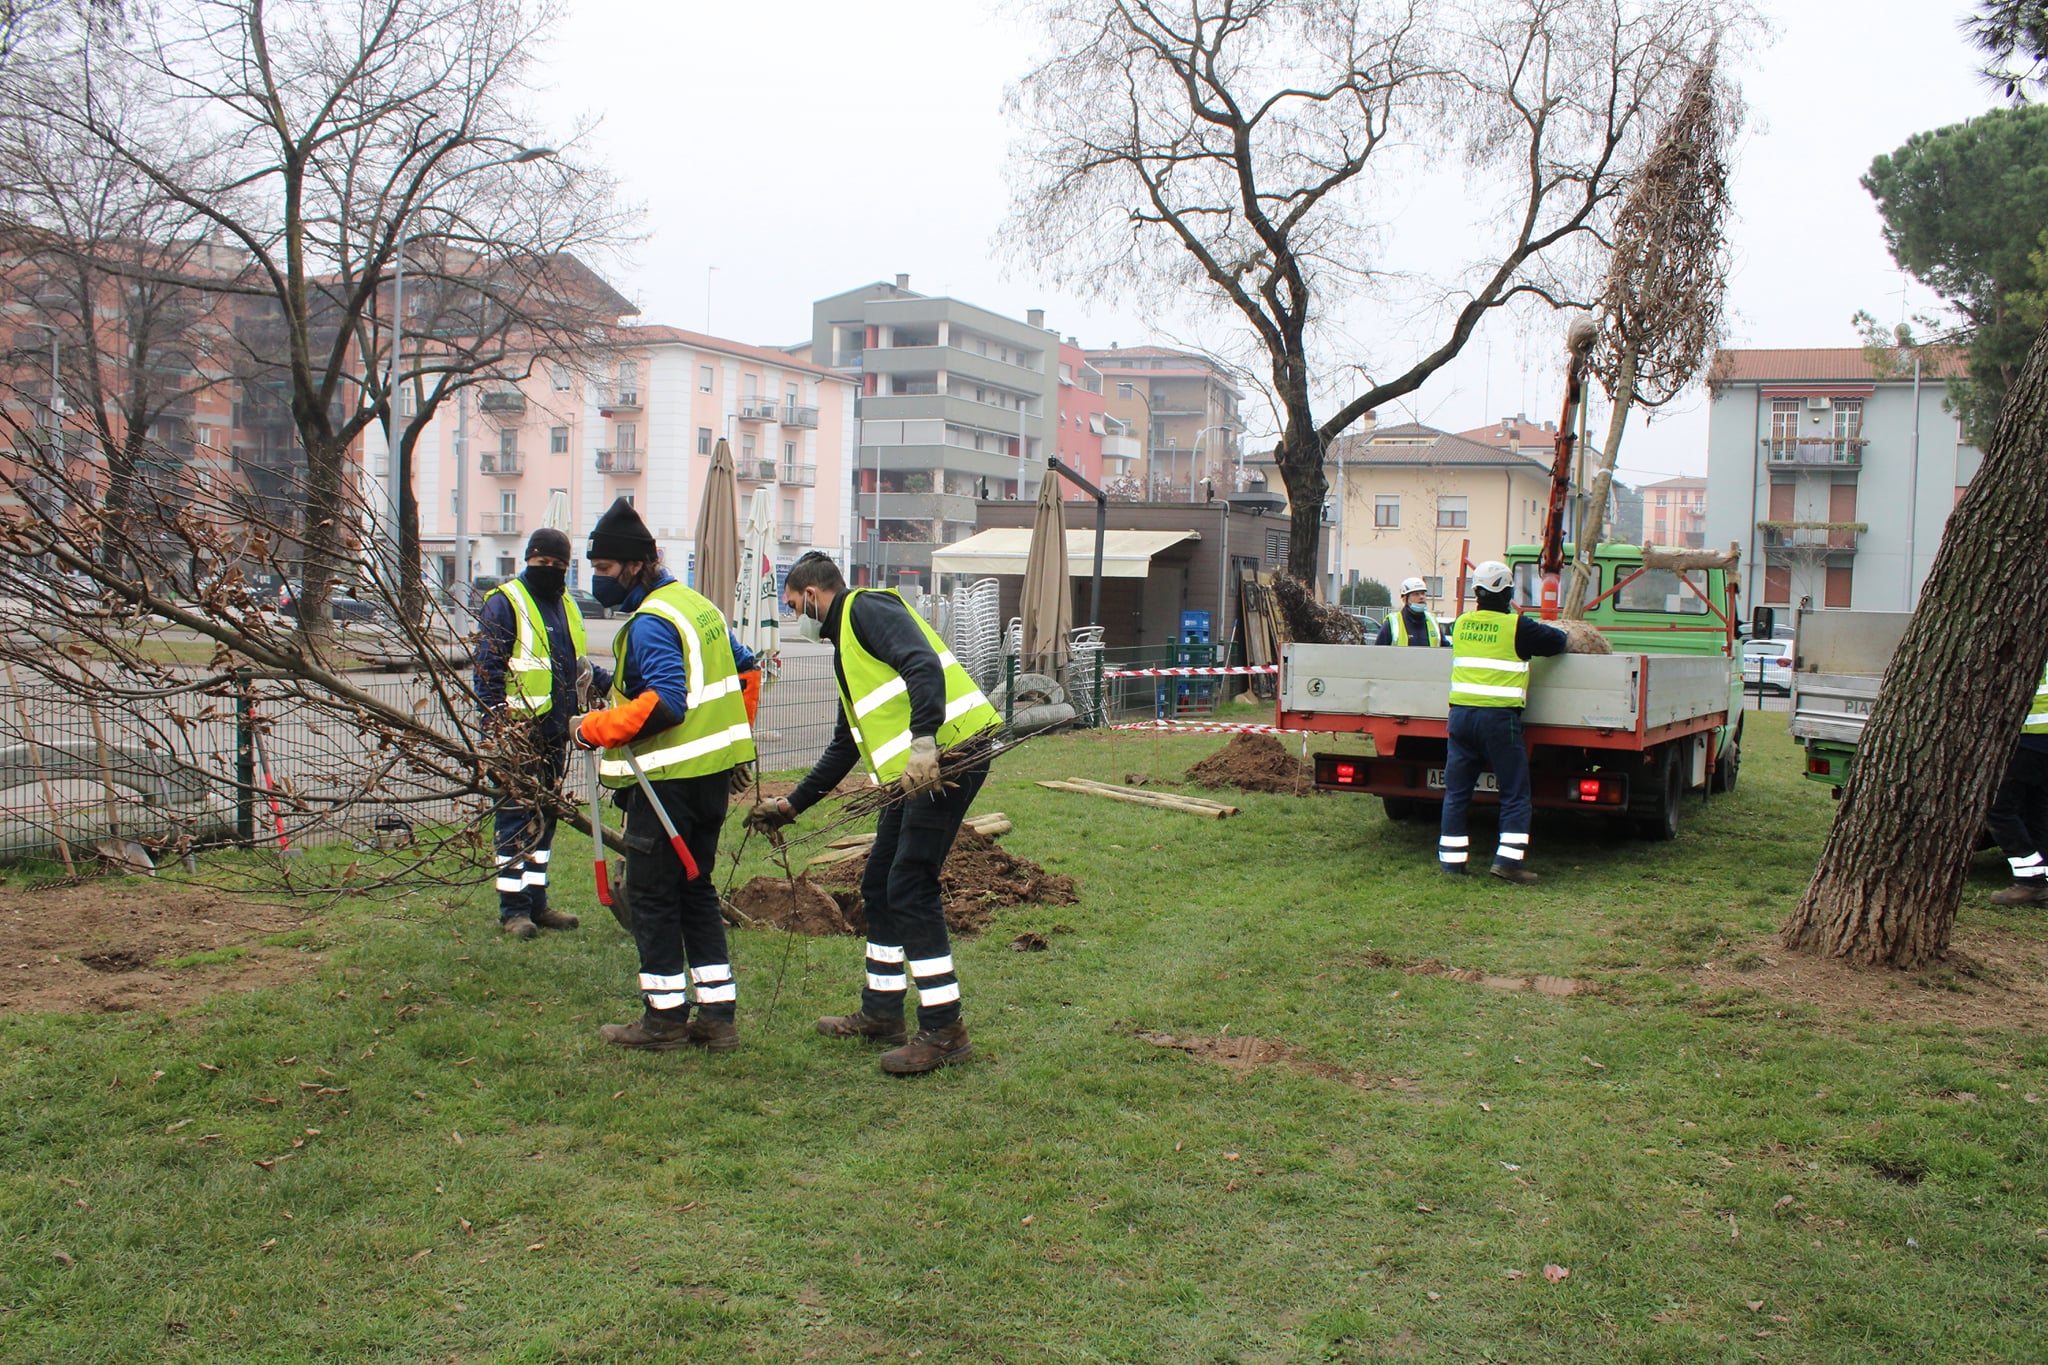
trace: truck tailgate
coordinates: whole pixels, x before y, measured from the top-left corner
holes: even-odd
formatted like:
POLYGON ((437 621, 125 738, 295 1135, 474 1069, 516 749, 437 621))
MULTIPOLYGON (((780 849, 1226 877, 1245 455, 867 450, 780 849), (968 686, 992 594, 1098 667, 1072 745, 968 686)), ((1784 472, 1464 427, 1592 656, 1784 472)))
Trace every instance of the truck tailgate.
POLYGON ((1857 743, 1881 686, 1881 676, 1856 674, 1795 674, 1788 731, 1794 739, 1857 743))

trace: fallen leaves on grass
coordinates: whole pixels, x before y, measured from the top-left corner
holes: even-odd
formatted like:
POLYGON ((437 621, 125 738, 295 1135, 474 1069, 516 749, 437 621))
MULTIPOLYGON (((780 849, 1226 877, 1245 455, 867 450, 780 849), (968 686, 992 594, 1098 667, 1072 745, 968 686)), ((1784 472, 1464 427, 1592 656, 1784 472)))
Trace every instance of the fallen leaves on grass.
POLYGON ((1554 1263, 1548 1263, 1543 1268, 1544 1279, 1553 1284, 1559 1284, 1565 1281, 1571 1274, 1570 1269, 1554 1263))
POLYGON ((1519 1280, 1526 1277, 1526 1273, 1519 1269, 1511 1268, 1504 1271, 1504 1277, 1510 1280, 1519 1280))

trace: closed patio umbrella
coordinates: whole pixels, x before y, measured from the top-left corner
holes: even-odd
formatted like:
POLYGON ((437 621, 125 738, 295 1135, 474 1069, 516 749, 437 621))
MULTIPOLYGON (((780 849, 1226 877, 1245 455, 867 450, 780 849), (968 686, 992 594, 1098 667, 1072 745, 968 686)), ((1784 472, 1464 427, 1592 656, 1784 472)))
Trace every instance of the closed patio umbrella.
POLYGON ((735 619, 740 563, 737 523, 735 469, 728 441, 721 437, 716 444, 705 484, 695 536, 695 589, 715 604, 730 623, 735 619))
POLYGON ((1064 515, 1057 477, 1047 475, 1041 485, 1027 558, 1020 604, 1022 627, 1020 670, 1056 675, 1068 658, 1072 619, 1071 592, 1064 515))
POLYGON ((757 488, 752 496, 740 554, 739 613, 731 622, 742 643, 758 655, 774 656, 779 640, 779 605, 773 566, 770 557, 775 544, 776 527, 773 519, 769 489, 757 488))

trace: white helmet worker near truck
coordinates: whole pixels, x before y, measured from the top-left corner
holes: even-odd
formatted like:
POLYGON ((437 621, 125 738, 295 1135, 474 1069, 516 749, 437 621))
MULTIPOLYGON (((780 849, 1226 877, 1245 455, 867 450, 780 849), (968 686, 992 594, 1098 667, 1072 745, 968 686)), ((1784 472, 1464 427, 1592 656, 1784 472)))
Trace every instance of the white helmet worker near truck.
POLYGON ((1427 585, 1423 579, 1412 576, 1403 580, 1400 586, 1401 604, 1382 620, 1376 643, 1380 645, 1441 647, 1450 645, 1449 635, 1429 611, 1427 603, 1427 585))
POLYGON ((1480 563, 1472 576, 1477 606, 1459 617, 1453 631, 1447 755, 1439 849, 1440 868, 1449 875, 1465 875, 1470 847, 1466 818, 1480 772, 1490 770, 1496 775, 1499 798, 1499 836, 1490 873, 1509 882, 1528 885, 1539 878, 1525 866, 1532 809, 1528 757, 1521 728, 1532 658, 1566 653, 1567 639, 1562 631, 1514 611, 1512 571, 1500 561, 1480 563))

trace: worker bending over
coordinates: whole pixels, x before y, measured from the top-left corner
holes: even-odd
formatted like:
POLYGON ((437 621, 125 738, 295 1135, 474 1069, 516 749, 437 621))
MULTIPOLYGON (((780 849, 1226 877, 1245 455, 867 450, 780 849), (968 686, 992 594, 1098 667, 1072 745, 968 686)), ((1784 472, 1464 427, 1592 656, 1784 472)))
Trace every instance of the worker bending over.
POLYGON ((1429 611, 1427 604, 1427 585, 1423 579, 1411 576, 1401 583, 1402 606, 1397 610, 1390 612, 1382 622, 1376 643, 1380 645, 1439 647, 1450 644, 1449 635, 1429 611))
POLYGON ((607 607, 631 612, 615 638, 610 708, 585 714, 575 731, 579 747, 603 749, 599 776, 626 811, 626 891, 639 958, 644 1015, 636 1022, 601 1026, 603 1041, 621 1047, 664 1051, 691 1045, 719 1053, 737 1048, 736 992, 719 897, 711 877, 728 802, 732 769, 756 757, 741 675, 757 666, 714 603, 677 581, 662 565, 654 538, 629 502, 621 497, 596 523, 588 543, 592 596, 607 607), (692 878, 633 774, 636 760, 697 866, 692 878), (697 1018, 690 1018, 689 986, 695 987, 697 1018))
POLYGON ((941 777, 941 749, 974 743, 1000 725, 1000 717, 935 633, 893 590, 848 589, 839 570, 827 556, 812 551, 798 559, 785 581, 784 598, 806 638, 830 640, 842 707, 829 746, 790 797, 759 801, 748 819, 754 828, 778 828, 831 792, 859 759, 879 783, 897 782, 900 794, 881 815, 860 888, 868 923, 866 982, 858 1012, 818 1019, 817 1031, 832 1037, 860 1037, 895 1046, 879 1059, 884 1072, 901 1075, 927 1072, 971 1057, 940 891, 939 872, 988 770, 988 755, 957 762, 941 777), (911 981, 918 989, 918 1032, 906 1040, 906 994, 911 981))
POLYGON ((1476 608, 1459 616, 1452 634, 1452 669, 1449 695, 1448 752, 1439 845, 1439 864, 1448 874, 1465 875, 1470 847, 1466 818, 1480 772, 1490 769, 1496 775, 1499 800, 1499 834, 1491 874, 1517 884, 1535 883, 1539 877, 1525 866, 1532 812, 1528 758, 1523 739, 1522 716, 1527 699, 1530 659, 1566 653, 1567 638, 1562 631, 1514 611, 1512 571, 1501 562, 1479 564, 1474 575, 1476 608))
POLYGON ((2048 673, 2044 673, 2035 693, 2003 779, 1987 815, 1987 826, 2009 863, 2015 883, 1991 895, 1993 903, 2012 906, 2048 903, 2048 860, 2044 860, 2043 815, 2048 809, 2048 673))

